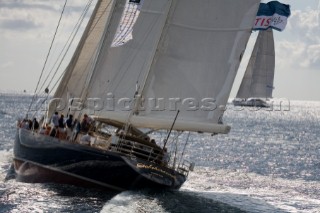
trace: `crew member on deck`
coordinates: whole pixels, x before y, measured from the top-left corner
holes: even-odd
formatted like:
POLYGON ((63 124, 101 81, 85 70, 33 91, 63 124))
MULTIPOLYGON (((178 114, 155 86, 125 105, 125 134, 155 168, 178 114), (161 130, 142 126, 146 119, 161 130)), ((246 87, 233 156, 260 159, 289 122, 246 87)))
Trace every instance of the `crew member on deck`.
POLYGON ((74 126, 73 115, 70 114, 67 120, 66 121, 66 126, 67 138, 69 141, 72 137, 72 134, 74 126))
POLYGON ((85 113, 82 121, 81 124, 81 131, 86 132, 88 132, 90 128, 90 126, 92 122, 92 118, 91 118, 86 114, 85 113))
POLYGON ((51 119, 52 123, 54 127, 58 127, 59 125, 59 117, 58 112, 55 112, 51 119))
POLYGON ((39 123, 36 118, 33 118, 32 125, 31 129, 35 130, 35 131, 39 129, 39 123))
POLYGON ((87 134, 82 136, 80 139, 80 144, 85 145, 91 145, 91 136, 92 134, 88 132, 87 134))

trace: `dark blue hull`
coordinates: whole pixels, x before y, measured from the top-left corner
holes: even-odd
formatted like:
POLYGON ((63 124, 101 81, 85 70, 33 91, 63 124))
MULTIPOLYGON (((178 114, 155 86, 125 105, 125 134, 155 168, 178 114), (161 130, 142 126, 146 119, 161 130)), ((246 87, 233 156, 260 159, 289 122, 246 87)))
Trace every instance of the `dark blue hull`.
POLYGON ((186 176, 166 167, 136 158, 127 156, 116 152, 102 150, 82 145, 63 142, 51 137, 41 135, 22 129, 18 129, 14 146, 14 165, 18 180, 26 182, 54 182, 78 185, 83 186, 95 186, 104 187, 108 189, 120 191, 131 189, 150 188, 158 188, 179 189, 186 179, 186 176))

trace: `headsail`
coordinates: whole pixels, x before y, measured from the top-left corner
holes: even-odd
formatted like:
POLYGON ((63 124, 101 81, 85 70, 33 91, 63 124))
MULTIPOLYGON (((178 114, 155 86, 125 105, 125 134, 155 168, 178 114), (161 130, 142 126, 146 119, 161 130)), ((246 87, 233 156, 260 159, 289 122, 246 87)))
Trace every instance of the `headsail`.
MULTIPOLYGON (((88 82, 88 77, 92 72, 98 54, 99 48, 101 44, 101 39, 104 35, 106 30, 105 28, 109 21, 111 12, 114 5, 114 0, 102 0, 98 1, 80 41, 70 62, 68 66, 65 71, 64 75, 54 95, 54 98, 60 98, 64 101, 63 105, 66 106, 69 98, 81 98, 84 91, 84 87, 88 82)), ((49 114, 52 114, 55 106, 53 104, 49 109, 49 114)))
POLYGON ((260 30, 250 59, 242 81, 238 92, 236 98, 240 98, 245 99, 252 97, 263 98, 272 98, 273 86, 274 76, 275 62, 275 58, 274 41, 272 28, 267 30, 261 31, 260 30))

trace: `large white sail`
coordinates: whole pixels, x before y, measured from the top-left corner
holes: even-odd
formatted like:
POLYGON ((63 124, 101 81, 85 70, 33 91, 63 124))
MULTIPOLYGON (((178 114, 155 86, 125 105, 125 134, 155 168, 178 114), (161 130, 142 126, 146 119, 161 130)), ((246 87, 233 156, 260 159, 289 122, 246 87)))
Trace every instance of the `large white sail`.
MULTIPOLYGON (((237 3, 231 0, 200 0, 196 1, 190 0, 150 0, 144 2, 134 26, 132 40, 121 46, 114 47, 110 45, 113 40, 113 31, 105 38, 104 46, 100 55, 88 97, 100 97, 104 100, 110 99, 110 93, 115 101, 115 108, 111 110, 101 110, 95 114, 103 117, 126 122, 130 113, 123 104, 119 104, 119 99, 128 98, 128 102, 133 99, 137 85, 144 101, 138 115, 130 117, 130 123, 139 127, 149 127, 163 129, 170 129, 177 110, 181 110, 173 129, 180 130, 199 131, 216 133, 229 131, 229 127, 218 124, 223 114, 225 106, 243 53, 245 49, 259 4, 258 0, 247 0, 237 3), (151 100, 164 100, 164 108, 154 108, 151 100), (230 11, 238 11, 231 14, 230 11)), ((119 8, 125 6, 119 4, 119 8)), ((116 29, 115 25, 110 29, 116 29)))
MULTIPOLYGON (((213 132, 221 130, 209 126, 218 123, 225 109, 219 106, 225 106, 243 53, 245 49, 250 33, 252 26, 252 22, 256 13, 259 1, 242 1, 240 2, 220 0, 210 1, 203 0, 199 1, 187 0, 174 1, 175 2, 168 20, 145 88, 142 94, 148 99, 153 97, 164 98, 166 103, 166 109, 157 111, 147 105, 147 109, 140 114, 146 117, 151 117, 162 120, 168 120, 172 121, 176 112, 171 108, 169 98, 177 98, 176 108, 180 110, 180 113, 176 125, 181 124, 181 130, 185 126, 193 126, 193 130, 198 131, 207 131, 211 128, 213 132), (204 99, 213 101, 210 107, 205 103, 204 99), (201 129, 200 123, 209 127, 205 129, 201 129), (230 13, 230 11, 238 11, 235 13, 230 13), (198 106, 193 107, 194 103, 198 106)), ((170 128, 169 124, 166 128, 170 128)), ((229 128, 221 128, 226 130, 229 128)))
POLYGON ((238 92, 236 98, 246 99, 251 97, 262 98, 272 98, 273 84, 274 80, 275 58, 274 41, 272 28, 264 31, 260 31, 258 36, 250 59, 242 81, 238 92))
MULTIPOLYGON (((97 99, 94 108, 96 116, 123 122, 129 122, 134 126, 158 129, 170 129, 178 109, 180 113, 173 129, 178 130, 218 133, 227 133, 230 128, 220 123, 238 67, 247 44, 260 1, 256 0, 244 0, 237 2, 230 0, 149 0, 140 1, 119 0, 105 2, 108 6, 109 15, 105 15, 105 20, 101 25, 107 26, 106 31, 100 30, 98 36, 104 35, 100 42, 98 37, 94 46, 100 48, 92 48, 88 55, 95 55, 91 69, 80 71, 76 75, 81 76, 80 80, 70 77, 59 88, 69 88, 58 90, 57 94, 72 91, 69 85, 73 79, 72 86, 82 93, 74 93, 74 96, 79 95, 83 99, 97 99), (138 109, 134 105, 136 99, 139 103, 138 109), (133 99, 138 93, 140 98, 133 99), (136 112, 133 116, 132 109, 136 112)), ((85 53, 87 48, 83 46, 76 51, 85 53)), ((82 65, 78 61, 79 68, 87 67, 82 65)))

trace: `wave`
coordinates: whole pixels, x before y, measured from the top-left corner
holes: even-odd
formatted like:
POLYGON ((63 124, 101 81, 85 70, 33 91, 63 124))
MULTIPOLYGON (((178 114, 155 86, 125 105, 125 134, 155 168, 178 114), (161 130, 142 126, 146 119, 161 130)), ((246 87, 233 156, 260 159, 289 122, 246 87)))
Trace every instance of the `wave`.
POLYGON ((159 213, 163 212, 197 212, 201 213, 216 212, 230 212, 239 213, 246 212, 237 207, 234 207, 223 202, 217 201, 213 199, 205 197, 191 191, 167 191, 147 190, 143 190, 138 192, 134 191, 126 191, 119 194, 114 197, 106 203, 100 213, 107 213, 111 212, 116 213, 120 213, 125 212, 129 213, 144 212, 155 212, 159 213))

